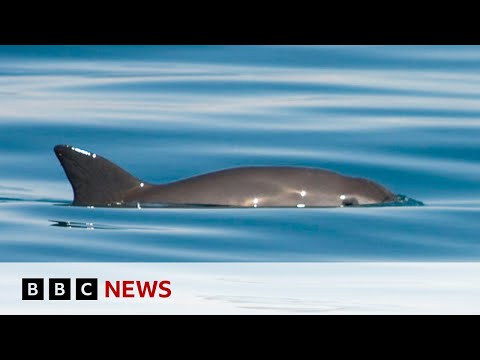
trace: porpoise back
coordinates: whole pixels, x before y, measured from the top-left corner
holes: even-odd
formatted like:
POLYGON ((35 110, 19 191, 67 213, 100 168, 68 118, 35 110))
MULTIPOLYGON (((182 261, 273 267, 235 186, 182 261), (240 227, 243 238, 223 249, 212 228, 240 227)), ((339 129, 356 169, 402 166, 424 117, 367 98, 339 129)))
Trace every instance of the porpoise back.
POLYGON ((68 145, 56 145, 54 150, 72 186, 74 194, 73 205, 105 207, 119 206, 130 207, 153 204, 176 206, 214 206, 239 207, 328 207, 376 204, 395 201, 395 194, 379 184, 367 179, 345 176, 328 170, 304 167, 281 167, 275 166, 241 167, 222 170, 196 176, 166 184, 156 185, 140 180, 108 160, 96 154, 68 145))

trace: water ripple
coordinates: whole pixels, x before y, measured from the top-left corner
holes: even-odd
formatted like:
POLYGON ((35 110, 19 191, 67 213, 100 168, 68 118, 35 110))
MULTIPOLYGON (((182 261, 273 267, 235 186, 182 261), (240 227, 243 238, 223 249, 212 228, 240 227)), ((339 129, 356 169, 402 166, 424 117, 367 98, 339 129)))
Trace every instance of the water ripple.
MULTIPOLYGON (((480 252, 478 245, 480 198, 480 74, 480 47, 470 46, 267 46, 58 47, 0 47, 0 261, 363 261, 400 260, 451 261, 478 260, 480 252), (378 181, 394 191, 425 201, 426 207, 406 200, 401 206, 367 207, 351 209, 171 209, 88 209, 69 206, 74 194, 52 151, 54 144, 67 143, 98 152, 147 182, 164 183, 224 168, 253 165, 312 166, 378 181)), ((304 311, 336 309, 337 304, 316 304, 305 306, 304 311)), ((259 303, 269 306, 268 299, 255 299, 259 303)))

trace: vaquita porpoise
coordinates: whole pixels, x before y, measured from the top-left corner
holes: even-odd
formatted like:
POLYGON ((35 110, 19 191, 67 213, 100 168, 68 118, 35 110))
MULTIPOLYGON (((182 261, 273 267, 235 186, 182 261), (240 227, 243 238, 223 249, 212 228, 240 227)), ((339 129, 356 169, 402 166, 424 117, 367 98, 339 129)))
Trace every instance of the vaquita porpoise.
POLYGON ((67 145, 56 145, 54 150, 72 186, 74 194, 73 205, 80 206, 113 207, 136 207, 152 205, 181 206, 214 206, 237 207, 330 207, 353 206, 388 203, 396 201, 396 195, 384 187, 368 179, 345 176, 328 170, 304 167, 294 167, 260 166, 229 168, 159 185, 150 184, 133 176, 108 160, 94 153, 67 145))

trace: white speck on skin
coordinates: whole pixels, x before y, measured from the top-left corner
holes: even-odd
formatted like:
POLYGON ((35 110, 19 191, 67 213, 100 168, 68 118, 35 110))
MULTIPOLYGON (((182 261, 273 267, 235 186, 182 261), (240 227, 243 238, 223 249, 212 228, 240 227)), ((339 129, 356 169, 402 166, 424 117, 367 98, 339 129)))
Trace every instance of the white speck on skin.
POLYGON ((144 187, 144 183, 142 183, 144 182, 140 183, 140 187, 144 187))
POLYGON ((254 204, 257 205, 259 201, 258 198, 254 198, 253 201, 254 204))
POLYGON ((95 158, 96 158, 96 154, 93 154, 92 157, 95 158))
POLYGON ((304 197, 306 196, 306 191, 304 190, 303 189, 300 193, 301 196, 304 197))
POLYGON ((297 208, 304 208, 305 206, 305 204, 297 204, 297 208))
POLYGON ((257 204, 254 204, 254 208, 257 208, 257 204))
POLYGON ((346 198, 346 196, 345 195, 341 195, 340 198, 341 200, 345 200, 346 198))

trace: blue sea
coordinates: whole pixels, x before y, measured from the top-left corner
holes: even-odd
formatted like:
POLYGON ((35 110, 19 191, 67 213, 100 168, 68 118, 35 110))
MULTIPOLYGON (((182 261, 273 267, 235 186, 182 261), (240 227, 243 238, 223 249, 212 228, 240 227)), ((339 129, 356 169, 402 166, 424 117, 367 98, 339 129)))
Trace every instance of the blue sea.
POLYGON ((480 47, 453 46, 0 46, 0 262, 190 262, 293 262, 476 261, 480 259, 480 47), (164 183, 224 168, 255 165, 280 165, 318 167, 379 182, 396 193, 424 202, 424 206, 380 206, 376 207, 264 209, 200 208, 90 208, 69 206, 74 196, 69 183, 52 150, 55 144, 68 144, 102 155, 143 180, 154 183, 164 183))

